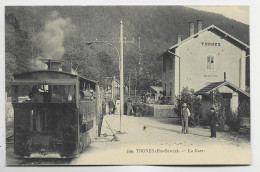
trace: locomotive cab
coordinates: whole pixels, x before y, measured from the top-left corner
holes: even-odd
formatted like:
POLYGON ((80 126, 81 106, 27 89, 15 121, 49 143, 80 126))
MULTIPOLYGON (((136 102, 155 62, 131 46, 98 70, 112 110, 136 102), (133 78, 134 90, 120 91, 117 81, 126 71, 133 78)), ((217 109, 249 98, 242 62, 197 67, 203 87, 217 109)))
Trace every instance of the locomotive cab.
POLYGON ((22 157, 39 158, 45 157, 58 158, 71 158, 83 151, 91 142, 96 136, 96 131, 97 101, 94 95, 97 89, 97 84, 94 82, 70 73, 58 71, 35 71, 20 74, 14 76, 12 102, 14 109, 14 152, 22 157), (85 96, 88 92, 92 92, 91 96, 85 96))

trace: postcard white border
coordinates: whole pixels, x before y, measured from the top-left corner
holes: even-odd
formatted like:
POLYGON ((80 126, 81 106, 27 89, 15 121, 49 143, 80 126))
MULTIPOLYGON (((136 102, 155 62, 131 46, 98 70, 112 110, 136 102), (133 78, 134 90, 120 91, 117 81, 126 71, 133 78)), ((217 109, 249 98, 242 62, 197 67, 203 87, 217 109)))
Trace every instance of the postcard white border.
POLYGON ((93 171, 99 171, 103 170, 108 171, 155 171, 159 170, 168 171, 189 171, 198 172, 209 171, 214 172, 236 170, 236 172, 249 171, 260 171, 260 165, 259 161, 260 157, 260 133, 260 112, 259 108, 260 103, 259 99, 260 95, 260 80, 259 76, 260 72, 260 45, 259 41, 260 37, 260 26, 259 22, 260 10, 259 11, 260 1, 250 0, 219 0, 217 4, 209 0, 185 0, 187 1, 179 0, 162 0, 158 1, 154 0, 136 0, 121 2, 123 1, 118 1, 90 0, 86 1, 82 0, 36 0, 25 0, 21 1, 17 0, 5 0, 0 2, 1 6, 0 7, 1 16, 0 21, 0 53, 1 57, 0 78, 1 78, 0 87, 1 102, 0 107, 1 111, 0 120, 0 171, 38 171, 57 170, 70 171, 75 170, 84 171, 88 170, 93 171), (118 166, 94 167, 92 166, 88 167, 84 166, 78 167, 5 167, 5 124, 4 99, 5 95, 3 90, 5 89, 4 80, 4 35, 5 31, 4 22, 4 7, 8 5, 25 5, 51 5, 94 5, 250 5, 250 40, 251 74, 251 134, 252 165, 251 166, 211 167, 192 167, 168 166, 164 167, 156 166, 118 166))

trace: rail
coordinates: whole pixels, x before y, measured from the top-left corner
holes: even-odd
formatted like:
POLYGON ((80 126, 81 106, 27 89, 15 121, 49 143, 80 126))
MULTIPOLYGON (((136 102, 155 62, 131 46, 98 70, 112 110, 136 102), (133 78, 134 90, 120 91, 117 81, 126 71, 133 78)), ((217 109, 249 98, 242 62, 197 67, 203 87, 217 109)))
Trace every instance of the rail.
POLYGON ((14 142, 14 135, 10 135, 12 136, 7 136, 6 139, 6 144, 13 144, 14 142))

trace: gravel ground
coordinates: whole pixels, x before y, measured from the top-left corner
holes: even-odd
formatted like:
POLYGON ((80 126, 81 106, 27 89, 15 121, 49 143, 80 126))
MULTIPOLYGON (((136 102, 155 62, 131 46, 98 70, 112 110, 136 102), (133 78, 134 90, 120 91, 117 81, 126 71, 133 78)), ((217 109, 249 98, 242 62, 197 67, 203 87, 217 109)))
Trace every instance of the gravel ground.
MULTIPOLYGON (((248 136, 242 136, 237 133, 229 132, 217 132, 217 138, 210 138, 210 130, 198 127, 194 128, 190 128, 189 134, 183 134, 181 131, 181 126, 177 124, 172 118, 167 118, 163 119, 150 117, 142 117, 122 116, 122 132, 127 132, 124 134, 116 134, 120 141, 106 142, 94 142, 89 149, 84 152, 81 156, 71 161, 71 165, 98 164, 162 164, 180 164, 178 165, 187 164, 250 164, 250 142, 248 136)), ((106 115, 104 121, 103 126, 102 133, 112 134, 109 130, 105 122, 105 119, 114 131, 115 132, 119 130, 119 116, 115 115, 106 115)), ((113 138, 111 135, 109 139, 113 138)))
POLYGON ((7 154, 6 163, 10 165, 102 165, 135 164, 143 165, 144 164, 150 164, 159 165, 157 164, 177 165, 190 164, 188 165, 209 164, 250 164, 250 143, 249 136, 244 135, 234 132, 217 132, 217 138, 210 138, 210 129, 198 127, 190 128, 189 134, 183 134, 181 131, 181 126, 177 124, 175 119, 171 118, 138 117, 128 116, 122 116, 121 132, 124 134, 118 134, 120 127, 120 115, 106 115, 103 121, 102 134, 106 133, 108 136, 104 137, 103 135, 97 139, 81 154, 76 158, 68 160, 52 159, 19 159, 14 156, 12 146, 7 147, 7 154), (111 141, 113 138, 112 133, 105 121, 107 121, 116 135, 119 141, 111 141))

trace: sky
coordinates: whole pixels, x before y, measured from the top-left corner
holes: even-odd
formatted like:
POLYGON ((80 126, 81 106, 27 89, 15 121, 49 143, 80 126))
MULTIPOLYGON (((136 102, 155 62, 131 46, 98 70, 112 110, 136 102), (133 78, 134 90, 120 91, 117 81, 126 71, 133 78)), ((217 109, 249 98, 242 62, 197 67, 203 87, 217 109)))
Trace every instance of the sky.
POLYGON ((249 24, 249 6, 186 6, 188 7, 204 11, 218 13, 223 15, 228 18, 236 20, 245 24, 249 24))

